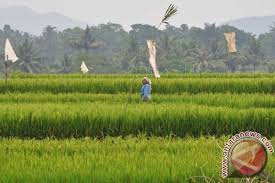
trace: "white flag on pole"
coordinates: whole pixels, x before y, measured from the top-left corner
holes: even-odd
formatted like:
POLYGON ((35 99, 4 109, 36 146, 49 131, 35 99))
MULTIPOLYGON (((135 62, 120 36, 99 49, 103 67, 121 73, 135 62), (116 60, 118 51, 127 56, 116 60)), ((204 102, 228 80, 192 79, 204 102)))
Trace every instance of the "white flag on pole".
POLYGON ((10 39, 6 39, 5 48, 5 61, 8 61, 9 60, 13 62, 13 63, 15 62, 19 59, 16 55, 14 50, 9 40, 10 39))
POLYGON ((160 76, 156 61, 156 41, 152 40, 147 40, 147 42, 149 54, 150 58, 149 56, 149 61, 153 70, 154 74, 156 78, 160 78, 160 76))
POLYGON ((84 61, 83 60, 81 67, 80 67, 82 72, 85 74, 88 73, 89 70, 86 65, 84 61))

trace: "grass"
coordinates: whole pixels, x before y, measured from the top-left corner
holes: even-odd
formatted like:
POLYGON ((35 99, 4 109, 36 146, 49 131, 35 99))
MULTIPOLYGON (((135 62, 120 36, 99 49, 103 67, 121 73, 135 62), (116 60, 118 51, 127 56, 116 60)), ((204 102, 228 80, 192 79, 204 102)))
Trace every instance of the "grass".
MULTIPOLYGON (((13 74, 7 86, 0 80, 0 182, 200 182, 254 182, 259 180, 224 180, 220 178, 220 171, 223 143, 233 134, 249 130, 256 131, 266 136, 275 137, 275 74, 164 74, 160 80, 152 79, 153 84, 152 101, 144 104, 140 99, 141 80, 144 75, 81 75, 77 74, 67 75, 33 75, 13 74)), ((262 182, 273 182, 275 157, 271 155, 267 169, 261 176, 262 182)))
MULTIPOLYGON (((0 83, 0 93, 13 92, 33 92, 40 93, 38 92, 61 93, 102 93, 109 94, 128 93, 130 90, 134 93, 140 93, 141 81, 142 77, 136 79, 120 77, 109 78, 104 77, 95 77, 85 76, 81 78, 77 77, 66 77, 62 75, 59 77, 45 77, 45 78, 38 76, 37 77, 33 76, 29 78, 15 78, 10 80, 7 87, 2 79, 0 83)), ((154 94, 172 94, 191 93, 195 94, 204 92, 205 93, 262 93, 270 94, 275 92, 275 78, 262 77, 256 78, 236 78, 231 78, 163 78, 158 80, 154 79, 152 80, 153 84, 152 86, 154 94)))
POLYGON ((145 134, 149 136, 160 136, 164 137, 172 134, 181 137, 192 136, 196 137, 202 135, 212 135, 217 136, 234 134, 240 131, 253 130, 270 137, 275 135, 275 109, 258 108, 240 109, 221 107, 211 107, 188 104, 157 104, 151 103, 129 104, 126 111, 125 104, 106 104, 99 102, 94 103, 62 104, 51 103, 39 104, 6 104, 0 106, 0 135, 3 137, 23 137, 41 138, 50 137, 65 138, 76 137, 74 138, 84 137, 123 136, 145 134))
MULTIPOLYGON (((203 105, 211 107, 225 107, 242 109, 255 108, 268 108, 272 109, 275 108, 275 99, 274 95, 270 94, 249 94, 213 93, 201 93, 197 94, 181 93, 183 94, 175 95, 168 94, 166 95, 158 94, 154 94, 152 99, 151 104, 173 104, 184 105, 186 104, 203 105)), ((99 102, 107 104, 123 104, 128 103, 132 104, 139 105, 143 103, 140 99, 140 94, 132 94, 129 100, 129 94, 124 93, 120 94, 105 94, 83 93, 57 93, 59 94, 46 93, 40 92, 42 93, 12 93, 0 94, 0 103, 5 104, 21 103, 26 104, 34 104, 41 103, 39 104, 52 103, 70 104, 72 105, 82 103, 89 103, 90 105, 94 105, 91 103, 99 102)))
MULTIPOLYGON (((16 78, 20 78, 18 79, 27 78, 27 79, 34 78, 65 78, 111 78, 130 78, 130 80, 134 76, 141 78, 145 76, 147 76, 151 78, 155 77, 151 74, 100 74, 89 74, 85 75, 81 74, 27 74, 17 73, 13 73, 10 75, 12 79, 16 78)), ((181 73, 178 74, 174 73, 164 73, 161 75, 161 79, 164 78, 176 79, 177 78, 255 78, 253 79, 262 78, 275 78, 275 74, 273 73, 200 73, 202 74, 188 73, 183 74, 181 73)))
MULTIPOLYGON (((218 146, 223 146, 223 143, 229 138, 223 137, 218 139, 202 137, 198 139, 160 138, 153 137, 148 139, 143 136, 138 137, 116 138, 106 138, 102 140, 90 139, 51 140, 47 139, 40 141, 35 140, 3 139, 0 140, 0 181, 5 182, 106 182, 190 182, 240 182, 240 180, 224 180, 220 178, 220 174, 222 151, 218 146)), ((267 167, 271 169, 275 162, 274 156, 271 156, 267 167)), ((269 173, 268 170, 261 175, 269 173)), ((274 171, 271 175, 274 176, 274 171)))

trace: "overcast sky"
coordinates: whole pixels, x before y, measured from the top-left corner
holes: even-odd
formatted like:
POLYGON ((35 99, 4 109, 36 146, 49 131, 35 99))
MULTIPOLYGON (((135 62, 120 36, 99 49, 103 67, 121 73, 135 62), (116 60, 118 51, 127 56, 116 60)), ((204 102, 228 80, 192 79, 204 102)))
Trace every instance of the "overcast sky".
POLYGON ((9 0, 11 1, 4 0, 0 0, 0 8, 18 5, 22 5, 27 6, 38 12, 50 12, 55 11, 75 19, 83 21, 93 25, 97 24, 110 22, 119 23, 127 27, 128 26, 135 23, 145 23, 155 25, 159 23, 161 18, 169 4, 170 3, 174 3, 180 11, 176 17, 170 22, 175 25, 186 24, 198 26, 202 26, 206 21, 211 23, 215 22, 219 24, 234 19, 242 17, 253 16, 275 15, 275 0, 9 0))

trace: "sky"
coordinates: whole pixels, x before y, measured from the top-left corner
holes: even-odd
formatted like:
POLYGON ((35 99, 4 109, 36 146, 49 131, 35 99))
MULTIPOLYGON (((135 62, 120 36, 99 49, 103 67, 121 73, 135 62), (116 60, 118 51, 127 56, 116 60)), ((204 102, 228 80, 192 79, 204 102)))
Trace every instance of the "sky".
POLYGON ((52 12, 57 12, 74 19, 82 21, 91 25, 97 25, 97 24, 110 22, 122 24, 126 28, 135 23, 144 23, 152 25, 158 25, 165 11, 169 5, 171 3, 175 4, 179 10, 178 14, 171 20, 171 24, 178 26, 182 24, 186 24, 194 26, 203 26, 205 22, 219 24, 228 22, 230 20, 244 17, 255 16, 275 15, 275 0, 9 0, 11 1, 4 0, 0 0, 0 8, 5 8, 11 6, 19 6, 23 5, 31 8, 36 11, 41 13, 52 12))

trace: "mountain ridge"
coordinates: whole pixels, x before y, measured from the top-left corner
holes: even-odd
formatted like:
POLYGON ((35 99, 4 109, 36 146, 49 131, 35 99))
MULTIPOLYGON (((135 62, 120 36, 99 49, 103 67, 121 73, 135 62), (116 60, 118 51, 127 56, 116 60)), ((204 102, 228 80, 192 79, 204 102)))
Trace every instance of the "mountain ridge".
MULTIPOLYGON (((39 13, 30 8, 26 6, 12 6, 5 8, 0 8, 0 26, 2 27, 6 24, 10 25, 13 28, 25 32, 36 35, 41 35, 44 28, 49 25, 57 27, 57 30, 61 31, 68 28, 79 27, 84 28, 88 23, 83 22, 80 20, 76 20, 60 13, 56 12, 39 13)), ((247 17, 231 20, 227 22, 219 25, 229 24, 229 25, 253 34, 258 35, 266 33, 270 31, 270 26, 272 26, 275 21, 275 15, 268 16, 257 16, 247 17)))
POLYGON ((87 23, 82 22, 68 17, 57 12, 55 12, 39 13, 28 7, 24 6, 11 6, 13 7, 4 8, 0 8, 0 26, 3 26, 2 27, 6 24, 10 25, 13 28, 17 29, 21 31, 30 33, 36 35, 40 35, 45 27, 49 25, 57 27, 58 30, 63 30, 67 28, 76 27, 84 27, 87 23))
POLYGON ((268 33, 275 22, 275 15, 272 15, 268 16, 257 16, 245 17, 237 19, 231 20, 225 24, 227 24, 236 27, 247 32, 249 32, 253 34, 258 35, 266 33, 268 33))

